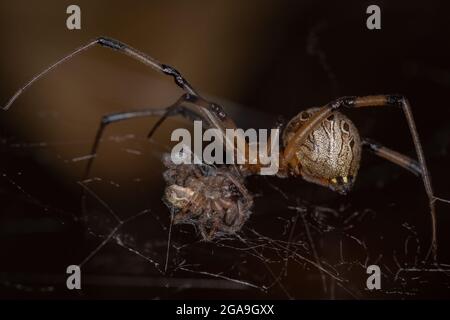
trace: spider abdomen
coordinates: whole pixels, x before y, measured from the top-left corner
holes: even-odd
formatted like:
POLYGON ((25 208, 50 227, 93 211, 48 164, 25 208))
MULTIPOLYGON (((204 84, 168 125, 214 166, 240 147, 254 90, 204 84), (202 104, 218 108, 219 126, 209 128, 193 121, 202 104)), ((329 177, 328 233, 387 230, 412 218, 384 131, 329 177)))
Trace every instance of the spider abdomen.
MULTIPOLYGON (((297 146, 295 154, 296 158, 295 165, 289 169, 293 175, 300 175, 306 180, 318 184, 329 187, 338 192, 346 193, 351 186, 358 172, 361 154, 361 141, 358 130, 350 119, 340 112, 335 111, 315 127, 301 145, 297 146)), ((312 108, 300 113, 288 123, 283 133, 283 143, 285 147, 297 131, 300 130, 312 115, 320 109, 312 108)))

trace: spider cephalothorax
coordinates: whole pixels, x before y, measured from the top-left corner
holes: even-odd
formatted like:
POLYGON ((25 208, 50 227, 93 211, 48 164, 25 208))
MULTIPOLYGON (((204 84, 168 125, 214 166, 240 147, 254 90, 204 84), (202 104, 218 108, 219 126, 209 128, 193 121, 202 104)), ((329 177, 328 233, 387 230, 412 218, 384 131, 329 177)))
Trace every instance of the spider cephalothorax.
MULTIPOLYGON (((291 175, 300 175, 306 180, 321 185, 329 187, 333 190, 345 194, 350 190, 357 175, 359 167, 361 155, 361 140, 358 131, 352 122, 346 116, 339 112, 335 111, 312 130, 303 143, 296 148, 295 156, 288 164, 291 175)), ((310 117, 320 110, 320 108, 311 108, 300 113, 291 120, 284 129, 282 138, 284 147, 286 148, 294 135, 306 124, 310 117)))
POLYGON ((174 165, 169 156, 165 154, 163 162, 168 169, 163 173, 167 185, 164 196, 164 201, 172 211, 174 224, 185 223, 193 224, 200 232, 205 240, 210 240, 224 234, 232 234, 239 231, 250 215, 250 209, 252 205, 252 199, 249 195, 241 193, 236 184, 240 177, 232 174, 227 168, 217 168, 213 166, 184 164, 174 165))

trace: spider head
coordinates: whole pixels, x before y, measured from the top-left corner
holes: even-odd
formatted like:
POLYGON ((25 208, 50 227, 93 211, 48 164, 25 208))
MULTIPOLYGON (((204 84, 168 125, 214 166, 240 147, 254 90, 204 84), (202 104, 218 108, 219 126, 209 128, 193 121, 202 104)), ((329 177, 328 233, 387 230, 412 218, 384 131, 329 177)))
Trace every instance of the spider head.
POLYGON ((333 178, 328 181, 329 185, 328 185, 332 190, 344 195, 348 193, 351 189, 353 185, 354 179, 355 178, 351 175, 347 176, 338 176, 334 178, 333 178))

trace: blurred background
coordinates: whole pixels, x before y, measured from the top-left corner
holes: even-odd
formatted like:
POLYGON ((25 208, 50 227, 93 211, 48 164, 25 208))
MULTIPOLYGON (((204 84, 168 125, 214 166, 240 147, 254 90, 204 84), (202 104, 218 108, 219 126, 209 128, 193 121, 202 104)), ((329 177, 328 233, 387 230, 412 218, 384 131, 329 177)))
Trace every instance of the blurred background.
MULTIPOLYGON (((170 150, 170 130, 191 124, 178 118, 166 123, 150 143, 145 138, 155 119, 140 119, 111 125, 105 132, 90 180, 84 187, 90 190, 85 210, 81 210, 81 178, 89 151, 102 115, 147 107, 159 108, 172 104, 183 93, 171 80, 118 53, 104 48, 93 48, 59 67, 27 90, 8 111, 0 114, 0 294, 4 298, 298 298, 448 298, 450 294, 447 272, 430 272, 424 262, 429 244, 430 226, 426 195, 421 181, 411 174, 365 152, 354 192, 345 198, 323 188, 299 180, 256 177, 249 179, 249 189, 257 196, 254 211, 242 235, 245 240, 226 239, 217 243, 203 243, 190 226, 176 226, 168 246, 169 212, 160 199, 164 188, 162 154, 170 150), (82 292, 65 289, 65 267, 85 260, 82 292), (383 289, 372 293, 365 289, 366 266, 378 263, 383 271, 383 289), (143 213, 112 235, 116 225, 111 212, 124 219, 143 213), (295 254, 319 263, 341 280, 334 279, 295 254)), ((76 48, 101 35, 116 38, 179 70, 201 94, 222 104, 240 127, 270 128, 280 115, 288 119, 309 107, 320 106, 339 96, 396 93, 409 97, 437 196, 450 198, 449 173, 450 114, 447 95, 450 85, 450 59, 448 5, 443 1, 412 2, 362 1, 209 1, 10 1, 0 0, 0 98, 3 103, 32 76, 76 48), (81 7, 81 30, 66 30, 66 7, 74 3, 81 7), (381 7, 381 30, 366 29, 366 8, 373 3, 381 7)), ((373 138, 391 148, 416 157, 406 123, 400 110, 380 108, 347 112, 365 137, 373 138)), ((449 205, 437 203, 441 267, 450 262, 448 242, 449 205)))

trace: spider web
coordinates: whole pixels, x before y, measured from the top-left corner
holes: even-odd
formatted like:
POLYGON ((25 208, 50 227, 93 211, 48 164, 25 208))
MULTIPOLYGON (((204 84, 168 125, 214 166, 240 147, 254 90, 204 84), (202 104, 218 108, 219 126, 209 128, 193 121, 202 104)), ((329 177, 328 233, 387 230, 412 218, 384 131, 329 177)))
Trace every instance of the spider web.
MULTIPOLYGON (((248 187, 255 197, 255 204, 249 220, 239 233, 207 242, 203 241, 195 228, 189 225, 173 225, 169 210, 161 200, 164 188, 162 157, 169 149, 167 130, 161 133, 159 139, 148 141, 131 127, 108 130, 103 138, 91 177, 83 182, 77 178, 91 156, 85 151, 90 149, 91 140, 74 140, 25 142, 16 137, 2 139, 1 152, 3 173, 0 180, 3 203, 2 225, 4 261, 0 282, 6 293, 30 293, 41 296, 55 292, 65 292, 65 268, 70 264, 81 265, 82 271, 83 295, 89 297, 108 296, 108 287, 119 297, 172 298, 194 297, 257 298, 391 298, 448 296, 450 266, 442 261, 434 266, 426 257, 429 245, 428 218, 425 195, 416 180, 417 199, 406 201, 404 196, 388 195, 395 188, 395 182, 385 185, 383 190, 365 187, 366 181, 348 198, 338 196, 329 191, 299 180, 257 176, 248 178, 248 187), (366 286, 367 266, 377 264, 382 271, 381 290, 369 291, 366 286), (54 172, 45 170, 45 166, 62 167, 75 173, 61 177, 54 172), (95 288, 104 288, 100 293, 93 293, 95 288), (42 259, 42 265, 37 267, 36 259, 42 259), (102 170, 107 166, 115 169, 102 170)), ((376 170, 371 174, 377 177, 390 175, 376 170)), ((441 253, 447 245, 441 241, 441 253)), ((408 176, 399 177, 409 183, 408 176)))

